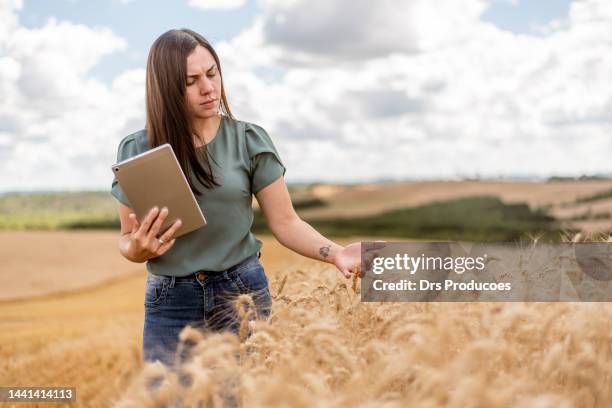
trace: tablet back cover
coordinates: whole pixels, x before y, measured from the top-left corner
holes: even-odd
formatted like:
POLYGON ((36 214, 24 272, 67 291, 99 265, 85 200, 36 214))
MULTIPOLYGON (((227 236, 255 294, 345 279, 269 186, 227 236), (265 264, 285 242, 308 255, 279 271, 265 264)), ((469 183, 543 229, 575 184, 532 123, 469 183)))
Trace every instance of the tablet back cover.
POLYGON ((124 161, 114 164, 112 168, 122 189, 127 197, 140 223, 151 209, 156 205, 160 209, 166 206, 169 210, 168 215, 161 227, 158 237, 169 228, 176 219, 180 217, 182 221, 182 225, 173 237, 179 237, 206 225, 206 221, 183 172, 170 145, 166 143, 124 161))

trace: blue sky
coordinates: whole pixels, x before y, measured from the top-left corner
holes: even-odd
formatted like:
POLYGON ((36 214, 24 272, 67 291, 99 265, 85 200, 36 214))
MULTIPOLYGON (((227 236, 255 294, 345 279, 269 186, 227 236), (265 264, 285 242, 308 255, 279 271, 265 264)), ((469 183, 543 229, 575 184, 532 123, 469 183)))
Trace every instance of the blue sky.
POLYGON ((532 34, 536 34, 533 29, 534 26, 543 25, 555 19, 563 19, 567 18, 571 1, 567 0, 518 0, 514 2, 510 0, 492 0, 491 5, 482 16, 482 20, 491 22, 501 29, 511 31, 517 33, 532 34))

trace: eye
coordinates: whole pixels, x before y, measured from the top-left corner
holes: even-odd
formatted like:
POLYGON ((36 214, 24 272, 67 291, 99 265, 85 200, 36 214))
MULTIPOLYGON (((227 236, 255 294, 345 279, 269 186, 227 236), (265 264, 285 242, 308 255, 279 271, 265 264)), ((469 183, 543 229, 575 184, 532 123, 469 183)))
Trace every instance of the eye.
POLYGON ((214 77, 216 74, 216 70, 215 72, 210 73, 209 72, 208 77, 214 77))

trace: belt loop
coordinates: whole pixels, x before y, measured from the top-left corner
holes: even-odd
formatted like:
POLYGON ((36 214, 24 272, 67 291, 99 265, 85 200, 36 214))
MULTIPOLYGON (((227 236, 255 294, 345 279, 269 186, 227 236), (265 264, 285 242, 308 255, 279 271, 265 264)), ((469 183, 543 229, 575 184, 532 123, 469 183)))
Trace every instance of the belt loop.
POLYGON ((170 281, 169 288, 174 288, 175 284, 175 276, 171 276, 170 281))

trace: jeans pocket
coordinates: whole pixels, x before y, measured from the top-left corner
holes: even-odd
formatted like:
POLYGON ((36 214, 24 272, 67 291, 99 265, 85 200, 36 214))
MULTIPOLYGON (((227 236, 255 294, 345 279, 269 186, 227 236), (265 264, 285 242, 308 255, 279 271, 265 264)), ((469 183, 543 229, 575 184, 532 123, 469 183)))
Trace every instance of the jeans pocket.
POLYGON ((152 307, 160 305, 164 300, 166 296, 168 285, 168 278, 151 274, 150 272, 147 277, 145 292, 144 305, 152 307))
POLYGON ((243 270, 240 271, 236 276, 237 285, 243 294, 250 294, 257 310, 257 315, 264 318, 269 316, 271 310, 272 300, 269 290, 268 280, 262 265, 260 263, 254 267, 243 270))
POLYGON ((268 280, 262 265, 258 261, 258 263, 250 268, 243 269, 238 272, 236 276, 239 286, 247 293, 263 290, 268 288, 268 280))

